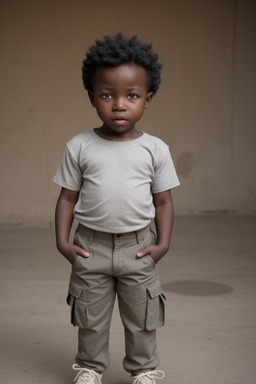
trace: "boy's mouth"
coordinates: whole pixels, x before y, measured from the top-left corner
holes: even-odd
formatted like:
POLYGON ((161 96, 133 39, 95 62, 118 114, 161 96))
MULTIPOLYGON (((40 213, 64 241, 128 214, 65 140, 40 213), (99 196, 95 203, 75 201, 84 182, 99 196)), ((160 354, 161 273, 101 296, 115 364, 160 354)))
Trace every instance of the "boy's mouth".
POLYGON ((115 123, 119 125, 120 123, 120 125, 125 123, 125 122, 128 120, 121 116, 119 117, 117 117, 113 119, 115 123))
POLYGON ((118 116, 113 119, 115 120, 128 120, 126 119, 122 116, 118 116))

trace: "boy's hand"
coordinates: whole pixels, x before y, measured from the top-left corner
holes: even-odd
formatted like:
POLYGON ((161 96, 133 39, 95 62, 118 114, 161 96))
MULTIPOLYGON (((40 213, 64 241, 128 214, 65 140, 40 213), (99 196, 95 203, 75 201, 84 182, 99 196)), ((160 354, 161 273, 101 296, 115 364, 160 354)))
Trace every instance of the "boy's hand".
POLYGON ((173 205, 170 191, 168 190, 159 193, 153 194, 154 206, 155 206, 156 214, 155 220, 157 235, 158 242, 156 245, 152 245, 142 250, 137 253, 137 257, 143 257, 149 255, 153 260, 156 263, 166 254, 169 248, 171 234, 173 222, 173 205))
POLYGON ((165 255, 168 250, 168 247, 167 249, 158 244, 159 245, 152 245, 142 250, 137 253, 137 257, 141 258, 142 257, 149 255, 153 260, 156 263, 165 255))
POLYGON ((64 245, 63 245, 60 247, 58 247, 59 252, 60 252, 72 265, 79 254, 81 256, 87 258, 91 255, 88 252, 81 248, 73 244, 68 243, 64 245))
POLYGON ((79 192, 66 189, 67 188, 62 188, 57 204, 56 209, 55 218, 56 238, 57 248, 60 253, 72 264, 73 264, 78 255, 86 258, 90 256, 88 252, 81 248, 73 244, 69 243, 69 237, 70 231, 73 221, 73 210, 79 196, 79 192))

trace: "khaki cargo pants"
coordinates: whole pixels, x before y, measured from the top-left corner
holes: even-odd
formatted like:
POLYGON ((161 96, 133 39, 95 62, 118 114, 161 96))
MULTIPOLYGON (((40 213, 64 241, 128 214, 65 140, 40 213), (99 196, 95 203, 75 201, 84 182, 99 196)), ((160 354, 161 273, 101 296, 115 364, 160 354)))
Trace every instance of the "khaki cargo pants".
POLYGON ((149 255, 142 258, 136 257, 136 252, 156 243, 156 238, 149 226, 141 230, 120 235, 94 231, 79 224, 74 239, 74 243, 91 253, 89 259, 78 256, 73 264, 67 300, 71 310, 71 321, 73 325, 79 327, 79 334, 78 353, 75 359, 78 365, 92 369, 100 373, 106 370, 110 363, 109 348, 109 341, 110 323, 116 295, 117 296, 120 314, 125 332, 125 357, 123 361, 124 369, 131 373, 136 374, 155 369, 159 363, 156 348, 156 329, 164 324, 164 299, 154 261, 149 255))

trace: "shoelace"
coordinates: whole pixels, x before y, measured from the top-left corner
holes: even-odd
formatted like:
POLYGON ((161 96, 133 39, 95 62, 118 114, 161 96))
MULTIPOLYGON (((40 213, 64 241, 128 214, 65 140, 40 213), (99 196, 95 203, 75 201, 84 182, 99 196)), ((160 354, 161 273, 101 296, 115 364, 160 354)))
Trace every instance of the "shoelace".
POLYGON ((161 379, 165 376, 164 372, 159 370, 154 370, 156 371, 149 371, 138 375, 133 377, 134 381, 133 380, 133 384, 139 384, 150 383, 154 384, 155 383, 154 379, 161 379), (146 380, 143 380, 144 379, 146 380), (151 381, 148 381, 149 380, 151 381))
POLYGON ((94 371, 86 368, 83 368, 79 366, 76 364, 75 364, 71 367, 75 370, 79 371, 76 376, 74 380, 75 383, 77 379, 79 379, 77 384, 81 383, 81 384, 83 383, 83 379, 86 379, 88 384, 90 383, 95 384, 101 384, 101 375, 94 371), (80 380, 81 377, 81 382, 80 380))

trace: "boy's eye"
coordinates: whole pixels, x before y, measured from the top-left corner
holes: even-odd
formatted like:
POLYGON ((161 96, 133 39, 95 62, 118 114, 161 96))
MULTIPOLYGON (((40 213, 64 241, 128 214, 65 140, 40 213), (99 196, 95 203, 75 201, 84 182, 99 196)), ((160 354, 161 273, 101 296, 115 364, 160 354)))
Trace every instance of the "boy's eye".
POLYGON ((104 93, 103 95, 102 93, 102 98, 105 99, 110 99, 112 97, 110 93, 104 93))
POLYGON ((128 99, 134 100, 134 99, 138 98, 138 95, 134 93, 130 93, 128 96, 128 99))

